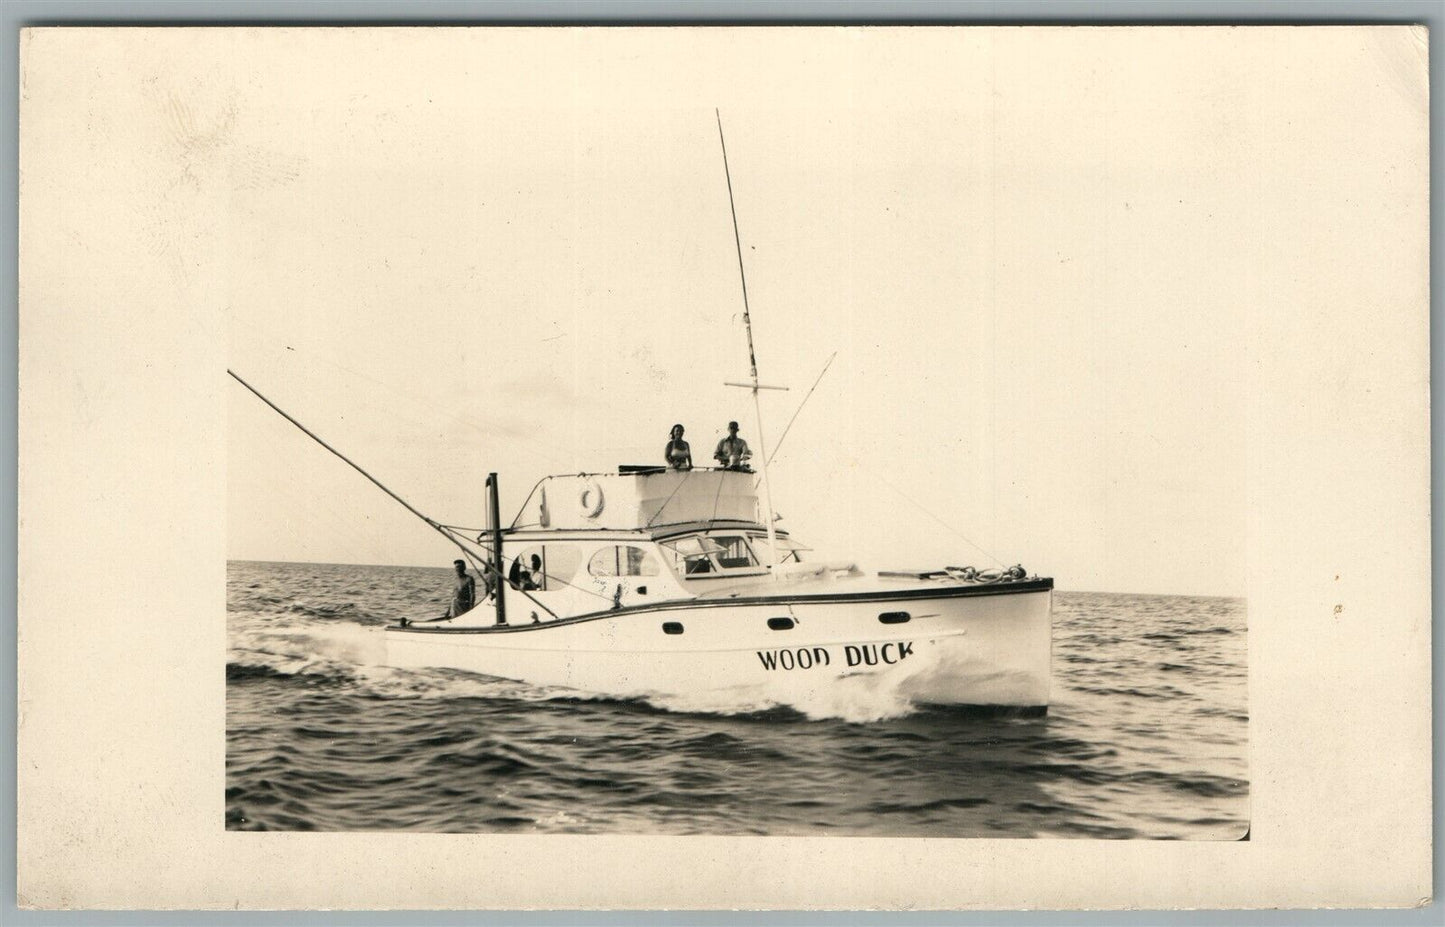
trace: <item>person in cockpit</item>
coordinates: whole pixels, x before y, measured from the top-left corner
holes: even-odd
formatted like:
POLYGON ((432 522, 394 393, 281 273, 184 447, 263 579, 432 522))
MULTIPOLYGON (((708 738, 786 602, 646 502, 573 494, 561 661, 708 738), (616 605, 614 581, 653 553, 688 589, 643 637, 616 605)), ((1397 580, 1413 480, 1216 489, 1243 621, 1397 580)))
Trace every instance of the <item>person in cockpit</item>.
POLYGON ((545 578, 541 557, 537 554, 531 554, 530 559, 530 568, 521 556, 514 559, 508 575, 508 583, 515 589, 522 591, 538 591, 543 589, 545 578))
POLYGON ((471 610, 476 605, 476 587, 474 578, 467 572, 465 561, 459 559, 454 561, 455 576, 453 601, 444 617, 455 618, 471 610))

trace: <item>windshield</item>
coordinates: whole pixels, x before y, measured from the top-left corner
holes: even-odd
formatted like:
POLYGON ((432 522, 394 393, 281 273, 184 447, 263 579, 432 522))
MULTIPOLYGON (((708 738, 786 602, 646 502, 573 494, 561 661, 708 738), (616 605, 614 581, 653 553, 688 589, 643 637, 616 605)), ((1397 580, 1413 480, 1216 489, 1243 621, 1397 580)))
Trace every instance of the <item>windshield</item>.
MULTIPOLYGON (((767 555, 769 548, 765 537, 731 532, 691 535, 662 542, 659 546, 679 574, 689 577, 712 575, 749 575, 758 573, 769 559, 767 555)), ((779 537, 777 563, 796 562, 800 560, 799 551, 807 549, 783 537, 779 537)))
POLYGON ((767 557, 769 551, 768 540, 765 535, 760 536, 754 535, 749 537, 752 546, 757 555, 765 562, 775 562, 780 564, 802 562, 802 553, 811 549, 785 536, 776 537, 778 554, 776 558, 767 557))
POLYGON ((714 557, 725 550, 722 546, 709 538, 695 535, 662 542, 659 546, 670 559, 675 570, 680 574, 690 576, 713 573, 720 570, 714 557))

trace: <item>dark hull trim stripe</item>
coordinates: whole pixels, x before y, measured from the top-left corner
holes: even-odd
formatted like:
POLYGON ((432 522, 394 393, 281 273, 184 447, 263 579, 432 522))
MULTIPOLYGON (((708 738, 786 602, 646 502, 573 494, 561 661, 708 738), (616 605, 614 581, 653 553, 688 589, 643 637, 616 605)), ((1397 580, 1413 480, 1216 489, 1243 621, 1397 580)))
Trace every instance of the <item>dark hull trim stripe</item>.
POLYGON ((721 606, 746 606, 911 601, 921 599, 940 599, 1021 594, 1051 591, 1054 584, 1051 578, 977 586, 951 586, 910 590, 804 595, 782 595, 708 599, 632 606, 580 615, 546 622, 483 627, 448 628, 387 625, 386 630, 426 634, 492 634, 540 631, 602 619, 658 612, 714 608, 721 606))

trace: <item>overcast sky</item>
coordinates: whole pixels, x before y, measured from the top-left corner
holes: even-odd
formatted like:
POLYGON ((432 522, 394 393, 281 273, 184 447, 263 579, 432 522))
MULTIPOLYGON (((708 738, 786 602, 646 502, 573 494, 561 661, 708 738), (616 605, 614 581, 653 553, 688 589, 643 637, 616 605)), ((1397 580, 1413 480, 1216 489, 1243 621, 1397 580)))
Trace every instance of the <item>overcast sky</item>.
MULTIPOLYGON (((1375 48, 1343 42, 1328 68, 1293 66, 1289 30, 891 30, 811 33, 662 31, 420 33, 338 57, 322 32, 295 34, 217 108, 178 115, 191 133, 225 136, 231 367, 430 516, 455 524, 482 524, 485 472, 498 470, 508 519, 539 476, 659 461, 671 424, 681 421, 700 461, 733 417, 757 446, 749 396, 722 383, 748 374, 741 292, 714 107, 723 114, 762 380, 792 388, 763 396, 766 435, 773 443, 832 352, 838 356, 782 445, 773 468, 774 500, 788 527, 821 555, 884 568, 1021 562, 1070 589, 1238 595, 1244 590, 1250 306, 1295 287, 1310 241, 1279 234, 1309 220, 1308 202, 1361 194, 1318 185, 1318 148, 1369 144, 1371 120, 1407 105, 1375 48)), ((229 555, 233 558, 446 565, 451 547, 236 385, 229 398, 229 555)))

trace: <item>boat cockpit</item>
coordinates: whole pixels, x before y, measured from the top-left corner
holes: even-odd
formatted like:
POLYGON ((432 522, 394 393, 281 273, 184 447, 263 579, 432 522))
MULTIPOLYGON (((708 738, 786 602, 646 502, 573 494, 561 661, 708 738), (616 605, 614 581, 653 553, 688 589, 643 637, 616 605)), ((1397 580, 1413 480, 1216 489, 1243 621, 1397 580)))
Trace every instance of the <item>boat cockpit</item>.
POLYGON ((535 536, 540 532, 513 533, 511 549, 517 551, 507 578, 513 589, 541 592, 557 591, 584 581, 666 577, 680 584, 681 592, 690 581, 767 576, 769 563, 783 564, 800 563, 807 548, 781 532, 777 536, 777 557, 768 557, 768 539, 760 525, 717 527, 700 526, 679 532, 675 527, 662 536, 607 537, 577 536, 561 532, 545 539, 535 536))

